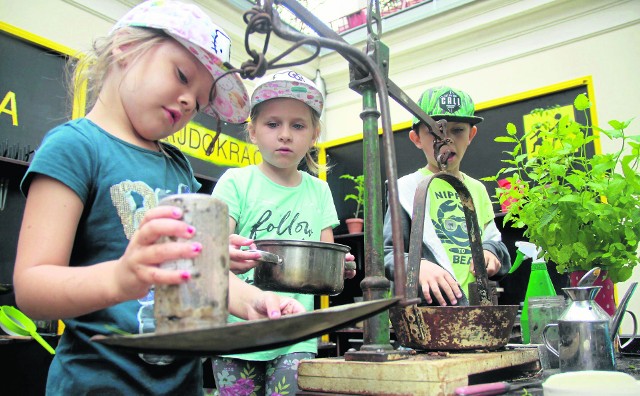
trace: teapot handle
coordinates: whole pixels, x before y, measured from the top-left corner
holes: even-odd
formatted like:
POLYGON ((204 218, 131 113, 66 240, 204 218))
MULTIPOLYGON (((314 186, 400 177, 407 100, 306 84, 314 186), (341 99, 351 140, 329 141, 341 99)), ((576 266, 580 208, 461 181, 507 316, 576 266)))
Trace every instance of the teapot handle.
MULTIPOLYGON (((627 342, 621 345, 620 344, 620 349, 623 349, 633 342, 637 334, 637 320, 636 316, 632 311, 626 310, 625 312, 630 314, 632 318, 633 324, 633 332, 631 336, 627 342)), ((616 334, 618 337, 620 336, 616 334)))
POLYGON ((555 356, 559 357, 559 352, 552 346, 547 338, 547 332, 549 328, 554 327, 558 328, 558 324, 556 323, 552 323, 546 325, 543 330, 542 335, 544 343, 548 350, 552 352, 555 356))

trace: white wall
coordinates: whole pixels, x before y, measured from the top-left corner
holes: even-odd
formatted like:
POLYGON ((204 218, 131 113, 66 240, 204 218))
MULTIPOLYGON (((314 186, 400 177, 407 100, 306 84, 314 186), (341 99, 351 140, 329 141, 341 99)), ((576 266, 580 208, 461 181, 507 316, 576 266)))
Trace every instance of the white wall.
MULTIPOLYGON (((419 21, 388 34, 383 33, 382 41, 391 48, 390 78, 415 100, 428 87, 443 84, 459 87, 470 93, 477 103, 488 101, 589 75, 593 75, 599 119, 604 120, 612 117, 629 118, 637 114, 640 100, 633 90, 640 85, 640 76, 632 71, 640 59, 640 48, 637 44, 640 33, 640 1, 563 0, 532 1, 489 0, 465 5, 455 10, 419 21)), ((346 87, 348 77, 345 60, 332 53, 322 59, 320 68, 329 88, 327 120, 327 140, 359 133, 362 123, 353 111, 361 107, 360 97, 346 87)), ((410 120, 410 114, 394 103, 392 107, 392 124, 410 120)), ((359 48, 364 44, 356 43, 359 48)))
MULTIPOLYGON (((470 93, 477 104, 586 76, 593 76, 597 114, 601 124, 612 118, 623 120, 640 115, 640 72, 640 0, 484 0, 472 2, 460 1, 447 3, 450 8, 436 15, 413 11, 420 19, 410 22, 411 16, 406 13, 384 21, 382 40, 391 49, 390 78, 415 100, 427 87, 443 84, 459 87, 470 93), (384 27, 396 27, 387 33, 384 27)), ((76 50, 86 49, 94 37, 106 34, 114 21, 139 0, 0 0, 0 20, 76 50)), ((361 133, 361 98, 348 88, 348 69, 346 61, 334 53, 326 53, 320 58, 298 69, 311 78, 319 67, 327 86, 325 141, 361 133)), ((245 25, 242 20, 242 0, 200 0, 195 2, 201 4, 231 37, 233 42, 232 63, 238 65, 247 59, 243 46, 245 25)), ((392 124, 409 121, 411 115, 394 103, 392 107, 392 124)), ((275 39, 269 57, 280 53, 288 44, 275 39)), ((635 296, 629 307, 640 313, 640 297, 635 296)), ((617 149, 607 141, 602 141, 603 152, 609 152, 617 149)), ((631 324, 625 319, 622 331, 631 333, 631 324)), ((628 288, 628 282, 618 285, 620 295, 628 288)), ((632 280, 640 281, 640 270, 636 269, 632 280)), ((350 37, 364 37, 364 32, 351 32, 350 37)), ((303 49, 295 58, 299 59, 310 52, 303 49)), ((364 47, 361 41, 352 43, 358 48, 364 47)), ((253 81, 246 83, 251 91, 253 81)))
MULTIPOLYGON (((390 49, 390 78, 414 100, 428 87, 444 84, 465 89, 478 104, 587 76, 592 76, 598 120, 603 127, 609 119, 626 120, 640 115, 640 75, 637 71, 640 61, 640 1, 572 0, 526 1, 492 0, 463 5, 448 12, 421 20, 382 36, 382 40, 390 49)), ((362 107, 361 98, 347 87, 348 75, 345 61, 335 53, 322 58, 320 68, 328 87, 326 140, 332 140, 361 133, 362 124, 358 114, 362 107)), ((392 124, 409 121, 412 115, 392 101, 391 112, 392 124)), ((632 281, 640 281, 640 269, 636 268, 631 280, 617 285, 620 298, 632 281)), ((630 311, 640 312, 640 296, 635 295, 629 306, 630 311)), ((603 153, 619 149, 610 141, 602 139, 603 153)), ((633 330, 631 321, 625 318, 622 325, 623 333, 628 334, 633 330)), ((640 120, 632 124, 634 132, 639 129, 640 120)), ((359 49, 364 43, 354 43, 359 49)))

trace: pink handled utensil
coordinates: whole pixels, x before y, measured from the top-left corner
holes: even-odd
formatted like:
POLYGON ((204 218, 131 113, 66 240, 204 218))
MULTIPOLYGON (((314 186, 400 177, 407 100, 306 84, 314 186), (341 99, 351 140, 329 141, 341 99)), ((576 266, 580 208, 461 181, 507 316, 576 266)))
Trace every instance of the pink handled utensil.
POLYGON ((455 394, 459 396, 479 396, 500 395, 508 392, 525 388, 536 388, 541 386, 542 380, 527 382, 514 384, 506 382, 498 382, 483 384, 465 386, 456 388, 455 394))

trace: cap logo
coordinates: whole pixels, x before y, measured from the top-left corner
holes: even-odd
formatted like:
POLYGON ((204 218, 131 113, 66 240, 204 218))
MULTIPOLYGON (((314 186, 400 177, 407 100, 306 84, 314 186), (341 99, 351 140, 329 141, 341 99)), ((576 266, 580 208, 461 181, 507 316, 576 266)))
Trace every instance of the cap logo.
POLYGON ((461 109, 462 101, 459 95, 452 91, 448 91, 440 96, 438 100, 440 108, 444 113, 448 113, 453 114, 457 112, 457 111, 461 109))
POLYGON ((289 71, 288 74, 288 76, 298 81, 303 81, 305 80, 304 77, 297 73, 293 71, 289 71))
POLYGON ((231 47, 231 41, 229 37, 223 32, 217 29, 216 29, 214 34, 212 34, 212 43, 213 45, 211 49, 214 53, 219 55, 223 60, 226 59, 225 53, 225 49, 231 47))

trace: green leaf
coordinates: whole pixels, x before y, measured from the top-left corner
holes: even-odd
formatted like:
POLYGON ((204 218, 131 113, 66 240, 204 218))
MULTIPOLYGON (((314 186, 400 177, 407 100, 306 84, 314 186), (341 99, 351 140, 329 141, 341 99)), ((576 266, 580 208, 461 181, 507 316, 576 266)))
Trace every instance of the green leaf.
POLYGON ((625 121, 611 120, 607 123, 612 127, 617 130, 623 130, 627 128, 633 120, 635 117, 625 121))
POLYGON ((633 272, 633 268, 631 267, 622 267, 624 268, 614 269, 615 272, 614 272, 611 277, 613 281, 615 279, 614 283, 615 282, 623 282, 631 278, 633 272))
POLYGON ((345 201, 351 199, 353 199, 357 201, 358 199, 358 197, 354 194, 347 194, 344 199, 345 201))
POLYGON ((588 255, 588 250, 586 246, 582 243, 581 242, 577 242, 572 245, 573 249, 573 251, 579 255, 581 257, 586 258, 588 255))
POLYGON ((622 130, 618 128, 617 128, 613 130, 605 130, 598 127, 594 127, 594 130, 599 131, 597 132, 602 133, 609 137, 609 138, 614 139, 622 137, 624 135, 622 130))
POLYGON ((565 195, 561 197, 560 196, 559 202, 567 202, 580 203, 583 201, 582 200, 579 196, 571 194, 569 195, 565 195))
POLYGON ((519 141, 516 139, 511 137, 503 136, 499 136, 494 139, 495 142, 508 143, 516 143, 519 141))
POLYGON ((527 159, 528 155, 529 154, 521 154, 517 156, 516 155, 515 160, 517 163, 521 163, 527 159))
POLYGON ((574 107, 579 111, 583 111, 591 107, 591 104, 588 98, 585 94, 579 94, 574 101, 574 107))

